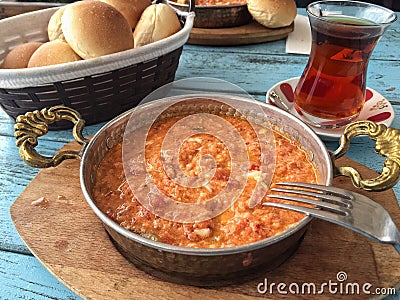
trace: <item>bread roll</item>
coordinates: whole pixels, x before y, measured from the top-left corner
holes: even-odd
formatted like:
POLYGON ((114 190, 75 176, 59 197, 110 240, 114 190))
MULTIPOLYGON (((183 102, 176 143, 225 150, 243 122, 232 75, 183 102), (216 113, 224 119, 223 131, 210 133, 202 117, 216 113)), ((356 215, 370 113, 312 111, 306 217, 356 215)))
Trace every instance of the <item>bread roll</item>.
POLYGON ((32 55, 43 43, 41 42, 28 42, 30 43, 25 43, 18 46, 11 50, 6 56, 1 67, 7 69, 11 69, 26 68, 30 59, 32 55))
POLYGON ((162 3, 160 4, 154 4, 146 8, 141 17, 135 28, 134 33, 134 43, 135 47, 142 46, 165 38, 179 31, 181 27, 179 20, 173 9, 167 5, 162 3))
POLYGON ((129 24, 132 29, 135 28, 135 27, 141 16, 141 15, 146 8, 151 5, 151 0, 99 0, 106 3, 116 8, 127 20, 129 24))
POLYGON ((294 20, 297 14, 296 4, 294 0, 247 0, 248 9, 251 14, 256 21, 266 27, 271 28, 275 28, 289 26, 294 20))
POLYGON ((64 63, 76 61, 81 60, 81 59, 72 49, 66 41, 58 39, 53 41, 47 42, 40 46, 33 54, 30 59, 28 64, 28 68, 46 66, 64 63))
POLYGON ((132 30, 127 21, 119 11, 110 5, 99 1, 93 1, 89 0, 75 2, 67 6, 62 17, 62 30, 66 40, 75 52, 84 59, 88 59, 97 57, 126 50, 133 48, 132 30))
POLYGON ((62 6, 64 7, 59 8, 51 17, 48 24, 48 35, 49 41, 52 41, 58 39, 65 39, 62 31, 61 24, 61 19, 66 7, 67 6, 62 6))

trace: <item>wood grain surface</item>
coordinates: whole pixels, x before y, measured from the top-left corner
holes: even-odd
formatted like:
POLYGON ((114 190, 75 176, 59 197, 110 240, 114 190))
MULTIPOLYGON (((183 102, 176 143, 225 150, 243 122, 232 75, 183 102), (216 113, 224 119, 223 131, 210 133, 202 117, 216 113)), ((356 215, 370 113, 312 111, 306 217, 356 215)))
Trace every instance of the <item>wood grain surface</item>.
MULTIPOLYGON (((337 272, 344 272, 348 275, 347 283, 372 284, 371 292, 376 287, 398 287, 400 282, 400 260, 392 246, 377 243, 351 231, 324 221, 314 220, 303 242, 295 255, 275 270, 266 273, 258 279, 238 285, 215 288, 202 288, 178 285, 162 281, 138 270, 121 256, 111 243, 101 223, 90 209, 81 192, 79 180, 79 160, 64 161, 59 167, 42 170, 21 194, 11 207, 11 217, 18 232, 31 251, 52 274, 79 296, 86 299, 186 299, 194 297, 205 299, 234 299, 273 298, 290 299, 294 295, 279 295, 276 288, 272 294, 260 294, 257 290, 257 285, 265 281, 277 283, 313 283, 318 286, 330 280, 336 282, 337 272)), ((385 206, 392 215, 396 223, 400 224, 400 211, 392 190, 379 193, 362 192, 385 206)), ((374 172, 346 158, 338 160, 338 165, 350 165, 360 170, 364 176, 376 176, 374 172)), ((349 180, 343 177, 335 179, 334 185, 354 190, 349 180)), ((340 299, 343 295, 338 294, 329 294, 327 288, 324 294, 317 296, 326 299, 340 299)), ((369 294, 352 295, 352 299, 370 298, 369 294)), ((304 294, 295 296, 302 299, 311 299, 314 295, 304 294)), ((80 148, 76 143, 68 143, 67 148, 80 148)))
POLYGON ((290 32, 292 32, 294 28, 294 24, 284 27, 272 29, 264 27, 255 21, 248 24, 236 27, 220 28, 194 28, 191 30, 189 39, 187 43, 195 45, 209 45, 218 46, 239 45, 252 44, 273 41, 286 38, 290 32))

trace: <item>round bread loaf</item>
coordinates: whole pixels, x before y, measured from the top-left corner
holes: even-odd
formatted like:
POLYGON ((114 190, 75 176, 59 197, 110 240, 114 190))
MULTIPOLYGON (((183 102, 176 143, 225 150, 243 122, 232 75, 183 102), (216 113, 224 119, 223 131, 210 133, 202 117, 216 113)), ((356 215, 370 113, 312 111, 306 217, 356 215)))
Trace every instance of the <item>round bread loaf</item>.
POLYGON ((2 66, 2 68, 9 69, 13 69, 26 68, 30 59, 32 55, 43 43, 41 42, 28 42, 30 43, 25 43, 18 46, 13 49, 8 53, 4 59, 2 66))
POLYGON ((294 0, 247 0, 248 9, 251 14, 256 21, 262 25, 269 28, 275 28, 289 26, 294 20, 297 14, 297 9, 296 4, 294 0))
POLYGON ((154 4, 146 8, 142 14, 140 19, 135 28, 133 36, 134 36, 134 43, 135 47, 137 47, 152 43, 165 38, 179 31, 181 27, 179 20, 175 12, 166 4, 161 3, 159 4, 154 4))
POLYGON ((132 29, 135 28, 135 27, 141 16, 141 15, 146 8, 151 5, 151 0, 99 0, 106 3, 116 8, 127 20, 129 24, 132 29))
POLYGON ((62 31, 61 20, 63 14, 65 10, 66 6, 63 6, 57 10, 51 17, 48 24, 48 35, 49 41, 55 40, 58 39, 65 39, 62 31))
POLYGON ((40 46, 32 55, 30 59, 28 64, 28 68, 46 66, 64 63, 76 61, 81 60, 81 59, 73 50, 68 43, 60 39, 58 39, 53 41, 47 42, 40 46))
POLYGON ((66 40, 75 52, 84 59, 89 59, 126 50, 133 48, 132 30, 124 16, 116 9, 110 5, 99 1, 94 1, 88 0, 75 2, 67 6, 62 17, 62 30, 66 40))

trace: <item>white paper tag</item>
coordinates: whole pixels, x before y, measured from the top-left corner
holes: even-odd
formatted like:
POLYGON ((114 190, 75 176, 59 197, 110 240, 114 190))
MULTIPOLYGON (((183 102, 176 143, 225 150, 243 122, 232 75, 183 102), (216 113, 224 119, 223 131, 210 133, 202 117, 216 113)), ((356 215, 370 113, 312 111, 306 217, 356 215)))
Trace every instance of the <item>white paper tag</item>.
POLYGON ((312 39, 311 38, 311 30, 308 18, 307 16, 297 15, 294 21, 294 29, 288 36, 286 42, 286 53, 291 53, 304 54, 309 55, 311 48, 312 39))

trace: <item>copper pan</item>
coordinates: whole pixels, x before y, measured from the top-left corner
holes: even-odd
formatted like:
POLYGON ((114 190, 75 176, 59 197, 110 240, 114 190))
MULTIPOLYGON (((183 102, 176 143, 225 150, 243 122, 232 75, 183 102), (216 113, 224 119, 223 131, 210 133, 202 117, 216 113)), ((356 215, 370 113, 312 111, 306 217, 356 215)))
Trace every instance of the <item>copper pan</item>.
MULTIPOLYGON (((228 5, 202 6, 196 5, 194 10, 196 14, 193 27, 200 28, 220 28, 235 27, 247 24, 253 19, 249 11, 248 12, 247 4, 232 4, 228 5)), ((171 6, 178 9, 182 11, 189 11, 189 4, 180 4, 175 1, 167 1, 171 6)))

